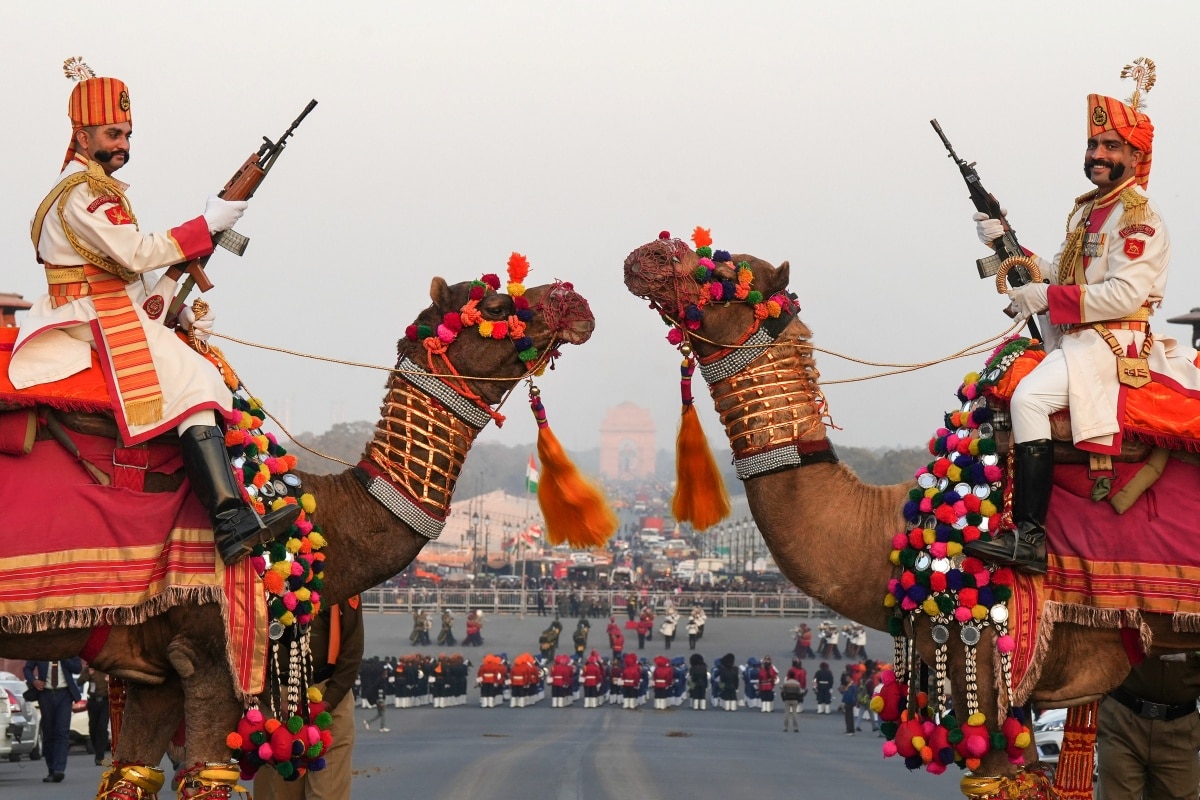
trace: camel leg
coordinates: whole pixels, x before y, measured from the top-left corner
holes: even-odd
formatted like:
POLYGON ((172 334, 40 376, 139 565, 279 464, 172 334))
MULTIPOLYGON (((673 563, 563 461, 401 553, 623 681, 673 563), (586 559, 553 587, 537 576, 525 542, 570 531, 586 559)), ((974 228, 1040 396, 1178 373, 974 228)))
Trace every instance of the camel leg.
POLYGON ((165 776, 158 765, 182 719, 183 699, 182 685, 176 676, 170 676, 165 682, 155 685, 131 683, 127 686, 125 720, 136 720, 136 724, 122 726, 113 755, 112 767, 101 776, 98 798, 109 792, 118 797, 154 798, 165 781, 165 776))

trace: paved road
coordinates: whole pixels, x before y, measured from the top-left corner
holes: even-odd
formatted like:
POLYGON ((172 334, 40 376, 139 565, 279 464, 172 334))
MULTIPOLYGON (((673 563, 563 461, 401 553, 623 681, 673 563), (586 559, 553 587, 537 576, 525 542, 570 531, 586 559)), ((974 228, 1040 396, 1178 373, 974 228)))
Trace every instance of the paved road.
MULTIPOLYGON (((551 709, 548 700, 527 709, 480 709, 473 690, 466 705, 445 709, 388 709, 389 734, 359 730, 355 747, 355 800, 392 800, 396 798, 545 798, 549 800, 640 800, 753 796, 808 799, 882 797, 900 800, 949 800, 959 798, 957 769, 942 776, 908 772, 898 760, 881 758, 881 740, 869 731, 849 738, 839 715, 815 716, 810 693, 799 733, 782 733, 782 713, 693 711, 686 706, 661 712, 646 706, 636 712, 612 707, 551 709)), ((739 657, 771 655, 777 664, 789 664, 793 619, 710 619, 699 650, 710 663, 728 651, 739 657)), ((0 800, 92 798, 100 770, 80 748, 71 757, 64 784, 42 785, 43 763, 0 764, 0 800)), ((549 619, 490 616, 484 623, 485 649, 459 648, 476 662, 489 649, 510 654, 536 649, 537 636, 549 619)), ((396 655, 413 651, 407 641, 411 618, 397 615, 370 615, 368 619, 367 655, 396 655)), ((884 633, 871 632, 867 652, 882 660, 891 660, 891 641, 884 633)), ((663 652, 657 635, 643 653, 651 657, 663 652)), ((605 643, 602 626, 596 621, 591 644, 605 643)), ((669 652, 687 655, 686 639, 669 652)), ((361 720, 375 711, 359 710, 361 720)), ((568 635, 574 622, 563 620, 568 635)))

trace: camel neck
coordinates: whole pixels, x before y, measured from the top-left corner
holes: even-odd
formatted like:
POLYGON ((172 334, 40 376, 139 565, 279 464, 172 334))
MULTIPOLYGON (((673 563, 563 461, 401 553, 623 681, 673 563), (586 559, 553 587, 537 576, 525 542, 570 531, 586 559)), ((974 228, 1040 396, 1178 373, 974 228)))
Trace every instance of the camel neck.
POLYGON ((406 493, 424 510, 436 519, 443 520, 449 515, 451 499, 469 448, 486 422, 466 421, 460 413, 450 410, 437 391, 428 391, 427 381, 433 381, 450 390, 433 376, 413 373, 417 381, 411 381, 408 372, 397 371, 392 373, 380 420, 362 458, 384 473, 395 488, 406 493))

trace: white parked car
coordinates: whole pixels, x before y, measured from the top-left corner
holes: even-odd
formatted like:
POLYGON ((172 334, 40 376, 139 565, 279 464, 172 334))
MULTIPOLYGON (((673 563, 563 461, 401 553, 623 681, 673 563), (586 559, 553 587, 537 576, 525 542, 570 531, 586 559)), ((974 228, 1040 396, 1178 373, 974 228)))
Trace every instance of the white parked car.
POLYGON ((1039 757, 1039 761, 1047 767, 1047 776, 1052 779, 1057 768, 1063 741, 1065 724, 1067 713, 1067 709, 1046 709, 1033 721, 1032 730, 1039 757))
POLYGON ((25 700, 23 695, 28 687, 23 679, 9 672, 0 672, 0 738, 0 758, 17 761, 24 756, 37 761, 41 756, 40 709, 36 701, 25 700))

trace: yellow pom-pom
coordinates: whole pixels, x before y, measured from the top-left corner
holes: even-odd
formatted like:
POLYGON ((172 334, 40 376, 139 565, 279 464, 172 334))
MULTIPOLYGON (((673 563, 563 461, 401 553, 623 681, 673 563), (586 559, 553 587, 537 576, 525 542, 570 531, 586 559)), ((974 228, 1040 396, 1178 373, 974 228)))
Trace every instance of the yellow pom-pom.
POLYGON ((507 285, 507 292, 510 296, 515 297, 523 296, 525 293, 525 288, 523 284, 515 282, 509 282, 507 285))
POLYGON ((292 611, 287 611, 279 617, 279 622, 285 626, 289 626, 295 623, 295 617, 292 611))
POLYGON ((276 511, 288 505, 287 501, 283 498, 276 498, 271 504, 271 510, 276 511))
POLYGON ((926 744, 925 740, 923 736, 913 736, 911 740, 912 746, 918 751, 925 748, 926 744))
POLYGON ((976 726, 976 727, 984 725, 985 721, 985 717, 981 712, 977 712, 968 716, 967 724, 971 726, 976 726))
POLYGON ((289 538, 285 544, 285 549, 290 553, 294 555, 300 551, 302 544, 301 540, 296 538, 289 538))
POLYGON ((982 620, 988 617, 989 610, 986 606, 978 604, 971 609, 972 617, 976 620, 982 620))
POLYGON ((316 508, 316 501, 314 496, 310 493, 305 493, 300 498, 300 505, 307 514, 313 514, 316 508))
POLYGON ((238 421, 238 427, 242 429, 251 429, 253 426, 253 417, 247 412, 242 411, 238 421))
POLYGON ((976 372, 969 372, 964 378, 964 384, 973 384, 977 383, 980 379, 980 375, 976 372))
POLYGON ((886 594, 883 603, 886 608, 893 608, 896 604, 896 598, 891 594, 886 594))
POLYGON ((894 565, 900 565, 900 551, 894 549, 889 556, 890 562, 894 565))
POLYGON ((481 320, 478 325, 478 331, 480 336, 484 338, 491 338, 494 329, 494 325, 493 321, 487 320, 481 320))
POLYGON ((323 698, 323 694, 319 688, 315 686, 310 686, 307 693, 308 698, 310 702, 320 702, 323 698))
POLYGON ((923 540, 926 545, 932 545, 936 540, 936 534, 934 529, 930 528, 923 529, 923 540))
POLYGON ((979 439, 971 439, 969 446, 969 453, 974 456, 979 456, 979 439))
POLYGON ((312 549, 317 550, 324 548, 327 544, 327 540, 319 532, 313 531, 308 536, 312 549))
POLYGON ((952 482, 957 482, 961 479, 962 473, 962 469, 956 465, 948 466, 946 477, 952 482))
POLYGON ((933 596, 929 596, 922 604, 922 610, 928 615, 932 617, 941 614, 940 610, 933 596))
POLYGON ((1014 743, 1017 747, 1024 748, 1030 744, 1031 736, 1027 730, 1024 730, 1014 738, 1014 743))
POLYGON ((959 555, 963 549, 962 544, 952 541, 946 543, 947 556, 952 557, 959 555))
POLYGON ((276 562, 271 565, 271 570, 286 578, 291 575, 291 569, 290 562, 286 560, 282 560, 276 562))
POLYGON ((258 410, 262 410, 264 407, 261 400, 256 397, 251 397, 248 399, 248 403, 251 409, 258 410))
POLYGON ((311 591, 305 587, 301 587, 295 591, 295 595, 297 599, 301 601, 305 601, 309 600, 311 596, 311 591))
POLYGON ((982 500, 980 506, 980 514, 989 517, 995 515, 997 512, 997 506, 989 500, 982 500))
POLYGON ((941 491, 935 486, 929 488, 925 490, 924 496, 927 498, 931 498, 941 491))
POLYGON ((884 707, 884 699, 880 696, 876 695, 871 700, 869 706, 872 712, 877 713, 881 712, 884 707))

